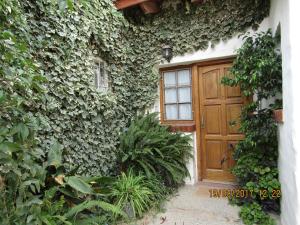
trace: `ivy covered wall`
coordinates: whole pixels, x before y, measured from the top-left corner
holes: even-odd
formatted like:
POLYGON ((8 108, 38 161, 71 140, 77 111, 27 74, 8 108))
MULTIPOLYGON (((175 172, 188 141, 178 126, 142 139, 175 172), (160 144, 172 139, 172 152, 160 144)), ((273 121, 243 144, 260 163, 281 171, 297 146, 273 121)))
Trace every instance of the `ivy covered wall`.
POLYGON ((215 43, 222 39, 228 39, 237 33, 241 33, 250 27, 256 27, 268 15, 270 4, 268 0, 263 1, 253 0, 218 0, 208 1, 203 5, 191 5, 186 1, 164 1, 163 9, 159 14, 147 16, 131 11, 126 12, 126 16, 116 10, 110 0, 97 0, 83 1, 67 5, 51 0, 40 0, 34 1, 19 1, 20 7, 24 14, 28 25, 26 29, 20 28, 20 32, 26 36, 30 45, 31 51, 39 65, 40 71, 49 79, 47 99, 40 111, 42 121, 40 135, 41 148, 47 147, 53 137, 65 146, 65 158, 70 164, 81 165, 80 169, 81 173, 98 174, 113 173, 115 166, 115 155, 117 148, 119 134, 134 114, 150 106, 156 98, 156 93, 159 75, 153 66, 161 60, 161 45, 165 43, 172 44, 175 55, 207 48, 209 41, 215 43), (108 62, 111 85, 111 91, 106 94, 98 92, 94 86, 93 59, 96 55, 104 59, 108 62), (63 9, 68 6, 68 10, 63 9))

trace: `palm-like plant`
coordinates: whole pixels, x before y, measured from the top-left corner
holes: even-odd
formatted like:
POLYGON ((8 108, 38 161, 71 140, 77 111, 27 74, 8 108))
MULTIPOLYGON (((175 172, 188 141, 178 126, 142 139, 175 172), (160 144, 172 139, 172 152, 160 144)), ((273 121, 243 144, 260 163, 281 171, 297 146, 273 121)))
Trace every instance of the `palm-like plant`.
POLYGON ((168 186, 176 186, 181 183, 182 183, 184 178, 189 175, 186 165, 188 160, 191 156, 191 140, 190 136, 179 133, 173 133, 169 132, 168 127, 160 125, 156 112, 142 117, 137 117, 131 124, 127 131, 126 131, 121 135, 120 142, 119 159, 121 163, 121 168, 124 172, 131 168, 136 174, 141 172, 150 178, 159 174, 164 180, 164 184, 168 186))

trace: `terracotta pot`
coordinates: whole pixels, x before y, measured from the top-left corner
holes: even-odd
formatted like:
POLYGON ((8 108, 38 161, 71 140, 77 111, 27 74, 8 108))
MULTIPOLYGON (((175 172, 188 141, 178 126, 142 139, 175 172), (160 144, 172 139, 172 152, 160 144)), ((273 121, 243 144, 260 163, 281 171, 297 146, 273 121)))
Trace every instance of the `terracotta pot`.
POLYGON ((273 110, 273 113, 275 121, 279 123, 283 123, 283 112, 282 111, 284 110, 280 109, 276 109, 278 110, 273 110))

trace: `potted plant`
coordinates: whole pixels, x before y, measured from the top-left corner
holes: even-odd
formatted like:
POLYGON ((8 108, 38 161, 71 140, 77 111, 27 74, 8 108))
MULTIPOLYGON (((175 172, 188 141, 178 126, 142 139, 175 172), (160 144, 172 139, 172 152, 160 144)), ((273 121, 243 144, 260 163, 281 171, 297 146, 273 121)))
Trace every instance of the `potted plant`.
POLYGON ((283 123, 283 114, 282 99, 278 100, 278 98, 273 105, 272 104, 274 118, 276 122, 281 123, 283 123))

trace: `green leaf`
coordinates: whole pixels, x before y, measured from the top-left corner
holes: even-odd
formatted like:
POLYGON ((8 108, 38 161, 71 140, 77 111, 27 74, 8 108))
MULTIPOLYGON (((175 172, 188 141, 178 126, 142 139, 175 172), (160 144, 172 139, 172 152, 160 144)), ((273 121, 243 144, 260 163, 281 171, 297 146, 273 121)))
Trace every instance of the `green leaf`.
POLYGON ((90 185, 84 181, 84 180, 77 176, 72 176, 70 177, 66 177, 64 178, 66 182, 69 186, 82 193, 87 194, 94 194, 94 192, 90 185))
POLYGON ((53 167, 57 168, 62 165, 62 154, 63 146, 60 144, 55 140, 52 144, 48 153, 48 157, 47 166, 55 166, 53 167))
POLYGON ((74 207, 67 212, 64 216, 68 218, 72 217, 80 212, 84 211, 82 210, 90 209, 94 207, 98 207, 108 212, 109 212, 120 215, 124 217, 126 217, 126 215, 120 208, 108 203, 102 201, 92 200, 88 200, 90 201, 86 201, 74 207))

